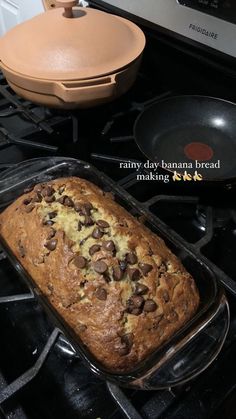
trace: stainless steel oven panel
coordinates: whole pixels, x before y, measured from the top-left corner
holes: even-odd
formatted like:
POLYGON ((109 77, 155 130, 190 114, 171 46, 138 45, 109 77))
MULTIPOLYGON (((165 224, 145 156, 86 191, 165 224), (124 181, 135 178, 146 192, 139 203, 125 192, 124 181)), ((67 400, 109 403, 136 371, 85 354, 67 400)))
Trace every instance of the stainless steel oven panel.
MULTIPOLYGON (((178 34, 200 43, 236 58, 236 25, 225 20, 189 7, 189 1, 188 6, 180 4, 178 0, 108 0, 100 2, 103 4, 113 6, 174 32, 178 34)), ((210 13, 214 13, 211 9, 210 13)))

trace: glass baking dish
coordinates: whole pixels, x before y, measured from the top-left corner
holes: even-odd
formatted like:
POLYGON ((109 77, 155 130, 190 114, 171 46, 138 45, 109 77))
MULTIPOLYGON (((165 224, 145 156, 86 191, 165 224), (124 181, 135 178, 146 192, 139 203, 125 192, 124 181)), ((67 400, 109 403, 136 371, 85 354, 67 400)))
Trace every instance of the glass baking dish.
POLYGON ((104 174, 89 164, 75 159, 56 157, 28 160, 4 172, 0 177, 0 207, 1 211, 23 193, 24 189, 35 184, 62 177, 77 176, 92 182, 105 191, 113 194, 116 201, 127 210, 137 217, 155 233, 162 237, 168 246, 181 260, 188 271, 193 275, 200 293, 200 306, 194 317, 170 339, 138 365, 133 370, 123 374, 114 374, 105 369, 88 350, 83 343, 65 323, 48 301, 40 292, 33 280, 22 267, 2 238, 0 238, 2 247, 12 264, 19 274, 20 278, 28 285, 45 309, 52 320, 53 324, 61 329, 82 361, 97 375, 104 379, 114 382, 119 385, 142 389, 155 389, 168 388, 185 382, 195 377, 212 363, 221 349, 226 337, 229 326, 230 318, 227 300, 220 282, 202 260, 192 252, 184 241, 175 234, 162 222, 131 196, 123 189, 104 174))

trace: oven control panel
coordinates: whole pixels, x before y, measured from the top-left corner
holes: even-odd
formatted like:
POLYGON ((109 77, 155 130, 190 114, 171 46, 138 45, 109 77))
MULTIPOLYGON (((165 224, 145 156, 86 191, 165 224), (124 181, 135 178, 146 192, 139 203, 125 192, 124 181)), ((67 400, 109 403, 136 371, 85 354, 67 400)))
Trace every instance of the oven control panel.
POLYGON ((236 58, 236 0, 96 0, 96 3, 106 6, 109 11, 109 6, 114 6, 119 14, 119 9, 123 12, 139 17, 143 19, 189 39, 205 45, 228 55, 236 58))
POLYGON ((198 10, 216 17, 236 24, 236 1, 234 0, 178 0, 179 4, 189 7, 193 9, 198 10))

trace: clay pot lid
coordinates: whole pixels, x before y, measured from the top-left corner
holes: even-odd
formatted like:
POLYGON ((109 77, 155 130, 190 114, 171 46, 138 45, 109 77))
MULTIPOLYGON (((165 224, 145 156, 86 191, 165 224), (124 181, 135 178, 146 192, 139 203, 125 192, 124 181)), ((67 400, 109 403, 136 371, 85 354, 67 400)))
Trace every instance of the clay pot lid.
POLYGON ((127 20, 92 8, 72 7, 78 2, 71 0, 58 1, 58 7, 41 14, 13 28, 1 39, 0 56, 1 62, 11 70, 28 77, 51 80, 76 80, 92 78, 114 73, 134 61, 143 51, 145 44, 145 36, 139 27, 127 20))

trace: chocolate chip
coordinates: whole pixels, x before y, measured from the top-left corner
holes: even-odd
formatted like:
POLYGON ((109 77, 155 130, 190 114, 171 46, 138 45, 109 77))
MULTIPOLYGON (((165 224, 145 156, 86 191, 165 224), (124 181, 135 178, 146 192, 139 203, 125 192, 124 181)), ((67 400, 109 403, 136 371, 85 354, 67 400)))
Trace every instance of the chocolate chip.
POLYGON ((51 211, 53 212, 49 212, 48 215, 50 219, 52 219, 56 217, 57 215, 57 211, 51 211))
POLYGON ((54 194, 55 192, 54 188, 51 186, 49 186, 45 189, 47 189, 47 196, 50 196, 54 194))
POLYGON ((82 269, 86 267, 87 262, 86 258, 82 257, 84 256, 77 255, 73 260, 73 264, 78 268, 82 269))
POLYGON ((55 201, 55 198, 52 194, 52 196, 46 196, 44 199, 46 203, 51 203, 55 201))
POLYGON ((55 223, 51 220, 47 220, 43 222, 43 224, 49 226, 51 226, 55 223))
POLYGON ((86 226, 90 226, 94 225, 94 221, 93 221, 92 217, 86 214, 84 220, 84 225, 86 226))
POLYGON ((127 310, 128 313, 131 314, 138 316, 139 315, 142 313, 142 308, 129 307, 127 310))
POLYGON ((149 264, 144 263, 140 263, 139 266, 139 267, 142 272, 144 276, 148 275, 148 274, 153 268, 153 266, 149 264))
POLYGON ((32 210, 36 207, 34 205, 30 204, 31 205, 27 205, 25 209, 25 212, 28 213, 32 212, 32 210))
POLYGON ((33 197, 32 202, 34 203, 38 203, 42 202, 42 196, 38 191, 33 197))
POLYGON ((108 283, 110 283, 112 280, 109 274, 109 271, 106 271, 103 275, 104 280, 108 283))
POLYGON ((130 353, 133 343, 134 336, 133 333, 128 333, 122 336, 121 337, 121 341, 122 347, 121 345, 118 349, 118 351, 120 355, 126 355, 130 353))
POLYGON ((47 186, 40 191, 43 197, 48 197, 53 195, 55 191, 52 187, 48 185, 49 186, 47 186))
POLYGON ((115 281, 119 281, 121 280, 123 276, 123 272, 119 266, 115 266, 112 268, 113 278, 115 281))
POLYGON ((65 189, 65 185, 61 185, 63 186, 60 186, 58 190, 59 194, 62 194, 63 193, 65 189))
POLYGON ((55 235, 56 234, 56 230, 52 228, 51 228, 48 234, 47 239, 48 240, 52 239, 55 235))
POLYGON ((167 267, 165 263, 166 262, 162 262, 160 266, 159 267, 159 271, 161 275, 165 273, 166 273, 167 269, 167 267))
POLYGON ((80 334, 81 333, 82 333, 86 331, 87 327, 85 324, 82 324, 77 327, 77 328, 80 334))
POLYGON ((80 213, 82 215, 86 216, 90 216, 91 215, 90 211, 87 211, 85 207, 82 207, 80 213))
POLYGON ((153 255, 153 251, 149 245, 148 251, 148 255, 151 256, 153 255))
POLYGON ((74 206, 75 211, 77 212, 81 212, 82 210, 82 205, 79 203, 75 203, 74 206))
POLYGON ((26 188, 25 188, 23 192, 26 194, 27 193, 31 192, 33 190, 34 186, 30 186, 26 188))
POLYGON ((111 226, 104 220, 97 220, 96 224, 101 228, 107 228, 111 226))
POLYGON ((165 289, 163 292, 163 298, 165 302, 165 303, 169 302, 170 298, 168 293, 165 289))
POLYGON ((66 196, 65 195, 64 202, 64 206, 71 207, 71 208, 75 206, 74 205, 73 201, 70 197, 66 196))
POLYGON ((82 223, 80 221, 78 222, 77 231, 81 231, 82 227, 82 223))
POLYGON ((81 205, 81 211, 80 209, 81 214, 87 216, 85 215, 89 216, 91 215, 91 211, 93 208, 91 204, 89 203, 85 203, 81 205))
POLYGON ((126 255, 126 260, 129 264, 133 265, 137 263, 138 260, 136 254, 133 252, 131 252, 126 255))
POLYGON ((24 198, 23 204, 25 205, 29 205, 31 203, 32 199, 33 198, 26 198, 25 200, 24 198))
POLYGON ((144 302, 144 298, 141 296, 134 295, 130 297, 130 298, 127 302, 127 309, 126 307, 127 312, 134 315, 138 315, 142 313, 142 309, 144 302))
POLYGON ((64 203, 66 196, 62 196, 56 201, 58 202, 63 205, 64 205, 64 203))
POLYGON ((157 309, 157 305, 154 300, 150 299, 147 299, 144 304, 143 310, 146 312, 153 312, 157 309))
POLYGON ((45 245, 46 248, 51 251, 54 251, 56 248, 58 240, 56 239, 52 239, 48 241, 45 245))
POLYGON ((103 242, 102 247, 105 250, 110 252, 114 252, 116 250, 114 242, 111 240, 103 242))
POLYGON ((140 271, 137 269, 133 269, 129 268, 128 272, 129 278, 133 281, 138 281, 140 278, 140 271))
POLYGON ((124 342, 123 345, 122 343, 120 347, 120 345, 118 346, 117 346, 116 350, 119 354, 120 356, 124 356, 129 354, 130 353, 130 349, 128 347, 124 342))
POLYGON ((41 193, 43 188, 44 188, 44 187, 43 183, 42 185, 37 185, 34 187, 34 191, 37 193, 41 193))
POLYGON ((96 272, 100 274, 104 274, 107 270, 107 265, 104 261, 100 260, 98 261, 97 261, 93 263, 93 267, 95 271, 96 272))
POLYGON ((95 292, 95 296, 100 300, 105 301, 107 298, 107 293, 106 289, 105 289, 101 287, 99 287, 95 292))
POLYGON ((92 235, 92 237, 96 239, 98 239, 102 237, 104 233, 97 227, 93 230, 92 235))
POLYGON ((142 295, 146 294, 149 290, 149 289, 146 285, 139 283, 137 283, 135 289, 135 294, 138 295, 142 295))
POLYGON ((87 282, 88 284, 88 280, 85 280, 85 279, 81 281, 80 284, 80 288, 84 288, 86 284, 87 282))
POLYGON ((133 297, 132 295, 128 301, 128 305, 131 306, 133 306, 137 308, 143 307, 142 306, 144 302, 144 298, 141 296, 133 295, 133 297))
POLYGON ((91 246, 89 250, 90 257, 91 256, 93 256, 96 252, 100 251, 101 247, 100 245, 95 244, 91 246))
POLYGON ((88 215, 90 215, 90 213, 93 208, 92 204, 89 202, 87 202, 83 204, 83 208, 84 208, 88 215))
POLYGON ((126 344, 129 348, 131 348, 133 344, 134 337, 133 333, 128 333, 122 336, 121 337, 121 342, 126 344))
POLYGON ((119 261, 119 265, 121 270, 124 272, 126 270, 127 266, 127 263, 124 259, 123 261, 119 261))
POLYGON ((19 252, 21 257, 24 258, 26 254, 24 246, 22 245, 20 241, 18 243, 19 252))

